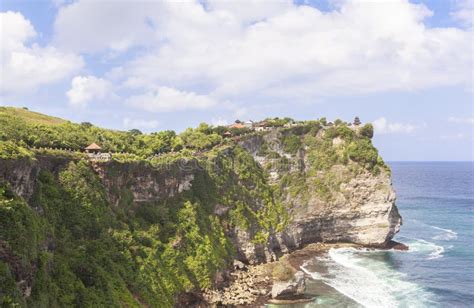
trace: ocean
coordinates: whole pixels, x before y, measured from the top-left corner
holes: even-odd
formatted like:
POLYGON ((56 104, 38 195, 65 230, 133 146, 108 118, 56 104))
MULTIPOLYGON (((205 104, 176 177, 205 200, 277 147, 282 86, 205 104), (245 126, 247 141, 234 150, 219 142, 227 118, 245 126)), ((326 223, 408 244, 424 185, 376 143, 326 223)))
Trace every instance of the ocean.
POLYGON ((401 230, 394 239, 409 246, 409 251, 388 251, 348 248, 330 249, 328 256, 309 259, 303 269, 313 277, 307 284, 307 293, 317 295, 313 303, 287 306, 292 308, 327 307, 474 307, 474 162, 390 162, 393 184, 397 194, 397 205, 403 218, 401 230))

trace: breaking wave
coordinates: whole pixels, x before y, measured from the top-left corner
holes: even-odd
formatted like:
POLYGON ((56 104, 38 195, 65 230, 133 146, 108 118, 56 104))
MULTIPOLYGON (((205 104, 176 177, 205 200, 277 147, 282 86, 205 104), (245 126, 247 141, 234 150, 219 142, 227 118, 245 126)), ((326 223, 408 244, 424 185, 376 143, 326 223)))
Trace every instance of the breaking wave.
POLYGON ((442 233, 440 234, 438 234, 432 237, 432 239, 437 240, 449 241, 450 240, 457 239, 457 232, 454 231, 449 229, 446 229, 434 226, 429 226, 432 228, 436 230, 442 231, 442 233))
MULTIPOLYGON (((352 248, 335 248, 329 250, 328 257, 317 257, 315 261, 327 267, 327 273, 322 273, 312 272, 307 269, 307 265, 302 266, 302 270, 316 280, 320 280, 361 305, 365 307, 432 307, 434 303, 432 298, 432 294, 417 284, 404 280, 405 275, 399 272, 381 257, 388 252, 384 251, 370 250, 364 250, 352 248)), ((438 255, 435 248, 429 254, 433 253, 433 257, 438 255)), ((418 249, 426 249, 421 244, 418 249)))

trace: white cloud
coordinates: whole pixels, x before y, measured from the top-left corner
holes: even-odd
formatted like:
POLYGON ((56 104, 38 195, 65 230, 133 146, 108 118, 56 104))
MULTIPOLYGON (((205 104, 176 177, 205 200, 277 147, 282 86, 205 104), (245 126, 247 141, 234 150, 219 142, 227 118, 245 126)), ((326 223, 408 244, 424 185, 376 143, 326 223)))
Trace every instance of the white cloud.
POLYGON ((151 112, 161 112, 178 111, 190 109, 206 109, 214 106, 218 103, 213 98, 203 95, 199 95, 193 92, 180 91, 176 89, 167 87, 160 87, 156 90, 150 91, 144 94, 130 97, 127 101, 128 105, 151 112))
POLYGON ((69 103, 73 106, 81 107, 85 107, 89 102, 94 101, 102 101, 108 98, 113 99, 115 98, 112 88, 112 84, 108 81, 104 79, 93 76, 77 76, 72 79, 71 84, 71 88, 66 94, 69 99, 69 103))
POLYGON ((259 0, 224 1, 220 0, 207 0, 206 2, 207 6, 210 10, 217 11, 227 15, 231 18, 235 18, 236 20, 245 24, 253 23, 258 21, 262 21, 270 17, 281 14, 292 7, 292 1, 286 0, 275 0, 271 1, 259 0))
POLYGON ((62 52, 53 47, 41 47, 35 44, 28 46, 28 42, 36 37, 37 33, 29 21, 22 14, 9 11, 0 13, 0 32, 2 36, 0 47, 0 65, 1 69, 0 78, 0 95, 4 96, 35 89, 39 86, 56 82, 62 80, 77 71, 83 66, 83 59, 75 54, 62 52))
POLYGON ((411 3, 407 0, 373 1, 340 0, 332 1, 334 10, 322 11, 310 6, 296 5, 289 1, 254 1, 246 3, 231 1, 142 2, 138 5, 125 1, 114 2, 104 1, 80 0, 60 8, 55 23, 55 44, 78 51, 119 53, 137 46, 145 46, 134 59, 121 62, 110 73, 116 83, 142 94, 129 99, 136 105, 151 105, 139 99, 161 100, 154 108, 147 106, 148 110, 176 110, 193 109, 193 104, 177 104, 177 109, 162 101, 155 89, 157 85, 181 89, 190 93, 198 91, 217 100, 228 100, 245 109, 245 102, 314 102, 322 97, 394 91, 409 91, 439 86, 460 85, 470 87, 472 82, 472 29, 448 28, 432 28, 425 26, 424 20, 433 14, 425 5, 411 3))
POLYGON ((468 124, 474 124, 474 117, 453 117, 453 116, 448 118, 448 121, 453 123, 468 124))
POLYGON ((410 124, 395 122, 390 122, 384 117, 382 117, 377 119, 372 122, 374 129, 375 134, 390 134, 403 133, 408 134, 406 133, 411 133, 416 129, 419 127, 411 124, 410 124))
POLYGON ((127 117, 123 119, 123 126, 128 129, 132 129, 134 128, 150 130, 154 129, 158 127, 159 127, 159 122, 155 120, 134 119, 132 119, 127 117))
POLYGON ((337 11, 323 12, 308 6, 287 5, 286 9, 270 14, 265 18, 259 13, 257 23, 242 23, 240 15, 217 5, 218 10, 205 10, 201 5, 194 3, 168 3, 162 15, 159 33, 162 40, 152 51, 125 65, 126 85, 135 88, 145 88, 160 84, 171 84, 180 88, 204 87, 217 97, 228 99, 239 99, 243 97, 289 99, 294 101, 311 100, 323 96, 356 94, 395 90, 411 90, 443 85, 470 85, 472 61, 471 48, 472 33, 466 30, 451 28, 427 28, 422 21, 432 14, 426 7, 401 0, 385 2, 363 1, 343 1, 337 11))
POLYGON ((54 24, 55 36, 54 43, 61 47, 80 52, 96 52, 105 49, 109 49, 115 51, 124 51, 131 47, 139 45, 146 45, 156 40, 153 30, 153 20, 152 16, 159 13, 161 4, 157 1, 141 1, 139 4, 132 1, 105 1, 81 0, 60 7, 54 24))
POLYGON ((474 0, 454 0, 455 5, 456 9, 455 11, 451 12, 451 16, 452 16, 463 24, 468 27, 472 27, 473 26, 474 16, 474 0))

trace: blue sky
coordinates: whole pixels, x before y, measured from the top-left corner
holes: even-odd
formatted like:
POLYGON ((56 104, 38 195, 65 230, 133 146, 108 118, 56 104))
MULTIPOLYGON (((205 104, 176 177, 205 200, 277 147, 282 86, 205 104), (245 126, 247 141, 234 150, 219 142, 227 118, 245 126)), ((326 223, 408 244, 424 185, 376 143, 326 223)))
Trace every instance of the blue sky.
POLYGON ((407 1, 403 0, 371 1, 336 0, 282 1, 190 1, 178 3, 151 1, 23 1, 1 0, 1 46, 0 105, 25 106, 33 110, 62 117, 77 122, 88 121, 100 126, 117 129, 137 128, 147 132, 168 129, 180 131, 203 121, 217 125, 238 119, 260 119, 271 116, 288 116, 298 119, 320 118, 352 120, 357 114, 364 122, 373 122, 376 129, 375 142, 385 160, 473 160, 474 119, 473 90, 472 0, 407 1))

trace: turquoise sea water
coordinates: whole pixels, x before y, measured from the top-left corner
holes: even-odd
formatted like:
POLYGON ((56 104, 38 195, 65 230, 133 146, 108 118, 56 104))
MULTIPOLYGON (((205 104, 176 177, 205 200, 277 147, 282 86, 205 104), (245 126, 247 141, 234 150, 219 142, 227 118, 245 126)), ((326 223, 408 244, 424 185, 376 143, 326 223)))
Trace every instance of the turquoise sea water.
POLYGON ((307 292, 319 295, 314 303, 291 307, 474 307, 474 162, 393 162, 389 164, 392 170, 393 185, 397 193, 397 205, 403 218, 403 225, 394 240, 407 244, 410 248, 408 252, 394 251, 378 251, 348 248, 332 249, 327 257, 311 259, 305 267, 314 279, 308 283, 307 292))

